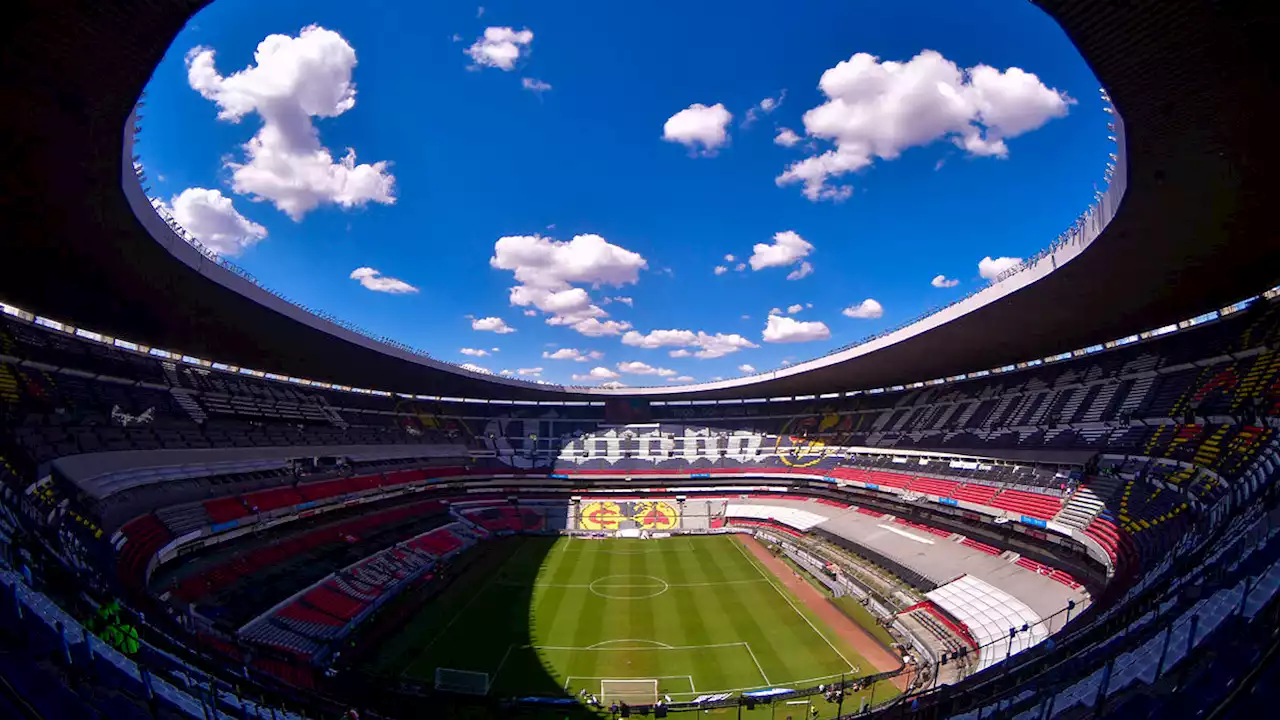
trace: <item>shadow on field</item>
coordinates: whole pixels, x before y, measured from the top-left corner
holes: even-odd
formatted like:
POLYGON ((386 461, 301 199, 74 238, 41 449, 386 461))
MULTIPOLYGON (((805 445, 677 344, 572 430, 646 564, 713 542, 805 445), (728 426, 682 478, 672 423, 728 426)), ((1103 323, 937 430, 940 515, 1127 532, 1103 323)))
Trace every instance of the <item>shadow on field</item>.
POLYGON ((483 720, 490 718, 600 718, 602 713, 588 708, 569 694, 533 646, 537 613, 534 604, 534 584, 558 537, 522 536, 501 538, 485 542, 457 557, 433 582, 408 591, 382 609, 371 625, 379 637, 357 638, 356 644, 367 643, 372 647, 352 664, 352 673, 338 678, 344 682, 338 692, 381 714, 397 718, 460 718, 483 720), (437 670, 441 669, 465 671, 453 677, 456 683, 485 682, 485 678, 466 674, 483 672, 491 686, 488 695, 436 692, 437 670))

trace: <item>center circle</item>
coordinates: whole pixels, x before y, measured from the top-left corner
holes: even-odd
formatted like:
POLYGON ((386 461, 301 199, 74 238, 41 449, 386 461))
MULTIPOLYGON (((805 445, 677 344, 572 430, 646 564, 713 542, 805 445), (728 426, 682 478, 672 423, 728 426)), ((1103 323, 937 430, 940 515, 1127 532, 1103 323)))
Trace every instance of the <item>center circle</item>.
POLYGON ((592 582, 588 587, 595 595, 608 599, 625 600, 646 599, 656 597, 666 592, 670 586, 667 582, 657 577, 645 575, 612 575, 600 578, 592 582))

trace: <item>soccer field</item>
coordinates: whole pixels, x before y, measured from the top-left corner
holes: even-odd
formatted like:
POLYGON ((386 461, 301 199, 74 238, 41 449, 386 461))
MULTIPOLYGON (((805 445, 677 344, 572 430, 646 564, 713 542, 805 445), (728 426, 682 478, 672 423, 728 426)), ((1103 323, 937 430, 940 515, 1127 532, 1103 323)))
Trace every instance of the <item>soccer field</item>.
POLYGON ((650 539, 509 538, 488 543, 487 568, 470 572, 422 610, 383 651, 380 669, 430 684, 440 667, 488 673, 494 695, 564 694, 584 689, 605 701, 650 702, 665 694, 678 701, 706 694, 770 687, 805 686, 874 672, 846 642, 825 627, 731 535, 650 539))

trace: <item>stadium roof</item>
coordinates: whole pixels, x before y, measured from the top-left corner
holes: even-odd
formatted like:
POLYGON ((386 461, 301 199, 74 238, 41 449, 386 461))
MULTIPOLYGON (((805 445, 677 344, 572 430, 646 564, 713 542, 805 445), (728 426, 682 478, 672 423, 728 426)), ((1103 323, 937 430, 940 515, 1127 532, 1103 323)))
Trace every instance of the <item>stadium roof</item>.
POLYGON ((1272 227, 1279 142, 1274 126, 1271 48, 1280 12, 1275 4, 1238 5, 1184 0, 1046 0, 1036 3, 1060 23, 1106 89, 1124 122, 1124 199, 1099 237, 1051 273, 1039 269, 987 296, 990 301, 922 332, 918 329, 772 374, 704 386, 615 391, 548 386, 479 375, 393 348, 309 315, 209 260, 175 237, 140 201, 128 153, 132 111, 151 73, 179 29, 206 1, 159 3, 130 0, 118 3, 33 3, 9 20, 0 60, 11 129, 3 135, 7 168, 0 182, 6 240, 0 271, 0 300, 93 330, 186 354, 283 374, 384 390, 457 397, 549 400, 644 394, 663 399, 776 397, 884 387, 982 370, 1080 348, 1192 317, 1272 287, 1280 277, 1280 241, 1272 227))

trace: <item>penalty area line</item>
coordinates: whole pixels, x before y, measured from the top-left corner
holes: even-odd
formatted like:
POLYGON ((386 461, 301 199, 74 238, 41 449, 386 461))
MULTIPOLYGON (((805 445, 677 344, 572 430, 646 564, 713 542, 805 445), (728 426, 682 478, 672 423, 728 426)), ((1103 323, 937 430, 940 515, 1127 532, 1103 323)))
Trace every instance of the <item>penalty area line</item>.
POLYGON ((657 641, 642 639, 623 638, 625 639, 616 639, 599 642, 587 647, 586 649, 606 649, 601 646, 618 643, 650 643, 656 649, 674 649, 671 645, 657 641))
POLYGON ((837 655, 849 668, 850 672, 857 672, 856 667, 831 641, 795 604, 771 577, 768 573, 737 539, 729 536, 725 536, 743 555, 757 571, 775 590, 779 595, 837 655))
POLYGON ((766 685, 770 685, 771 684, 761 665, 755 655, 749 643, 743 641, 743 644, 752 658, 766 685))

